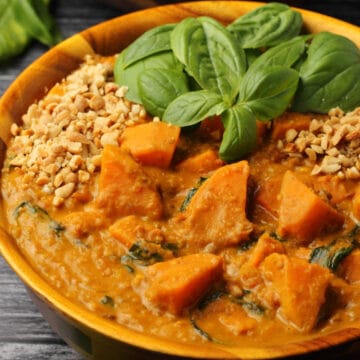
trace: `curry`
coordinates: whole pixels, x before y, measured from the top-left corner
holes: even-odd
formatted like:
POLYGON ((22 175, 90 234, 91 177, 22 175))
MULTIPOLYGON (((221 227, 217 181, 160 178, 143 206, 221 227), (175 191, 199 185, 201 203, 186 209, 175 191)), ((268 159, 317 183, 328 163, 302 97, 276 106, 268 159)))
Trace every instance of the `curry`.
POLYGON ((91 311, 135 330, 188 343, 215 341, 229 346, 261 342, 269 345, 312 337, 342 328, 359 319, 360 274, 359 270, 358 225, 360 194, 356 172, 357 161, 351 151, 358 140, 359 108, 348 115, 336 108, 326 115, 287 113, 269 123, 257 123, 258 140, 255 151, 242 160, 227 165, 217 154, 224 129, 219 117, 211 117, 196 127, 185 131, 150 116, 142 107, 125 100, 126 89, 112 83, 113 59, 88 58, 82 67, 52 89, 44 99, 29 108, 22 127, 14 125, 12 129, 14 137, 8 148, 2 176, 2 193, 10 232, 33 267, 58 291, 91 311), (339 129, 348 124, 336 145, 328 132, 328 146, 314 157, 312 142, 320 142, 330 122, 333 129, 339 129), (325 154, 331 154, 337 167, 326 167, 325 154))

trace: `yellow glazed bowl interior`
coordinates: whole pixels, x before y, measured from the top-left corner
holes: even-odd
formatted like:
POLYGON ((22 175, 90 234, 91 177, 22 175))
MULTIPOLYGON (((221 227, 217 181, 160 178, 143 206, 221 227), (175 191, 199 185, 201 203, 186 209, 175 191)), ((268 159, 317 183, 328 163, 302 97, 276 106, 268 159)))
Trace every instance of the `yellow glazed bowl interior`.
MULTIPOLYGON (((251 348, 227 347, 212 343, 200 346, 188 345, 158 338, 154 336, 138 333, 120 325, 102 318, 69 301, 48 284, 31 268, 17 248, 16 241, 7 234, 4 216, 0 216, 0 252, 14 270, 30 290, 31 295, 41 311, 52 326, 68 343, 76 348, 89 358, 109 359, 122 358, 142 359, 166 358, 170 355, 183 357, 223 359, 227 358, 260 359, 302 354, 360 339, 360 322, 354 323, 352 328, 321 337, 312 338, 300 343, 288 343, 278 347, 261 347, 251 348)), ((185 17, 210 16, 225 24, 263 4, 254 2, 230 1, 202 1, 163 6, 135 12, 94 26, 62 42, 37 60, 23 72, 9 88, 0 101, 0 142, 1 160, 10 137, 10 127, 13 122, 19 123, 23 114, 31 103, 41 98, 52 86, 78 67, 86 54, 97 53, 103 55, 112 55, 120 51, 145 31, 157 25, 178 22, 185 17)), ((303 10, 298 10, 303 14, 305 30, 309 32, 329 31, 349 37, 360 48, 360 29, 356 26, 319 14, 303 10)))

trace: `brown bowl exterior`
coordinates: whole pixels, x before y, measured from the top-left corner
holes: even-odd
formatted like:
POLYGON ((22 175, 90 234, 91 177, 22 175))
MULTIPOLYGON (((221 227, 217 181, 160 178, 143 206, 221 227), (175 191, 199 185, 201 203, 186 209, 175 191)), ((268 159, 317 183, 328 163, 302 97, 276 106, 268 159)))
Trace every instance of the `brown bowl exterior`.
MULTIPOLYGON (((135 332, 120 325, 101 318, 66 299, 39 276, 32 268, 19 251, 14 240, 6 232, 5 216, 0 216, 0 252, 29 289, 29 293, 51 326, 72 346, 89 359, 164 359, 184 357, 215 359, 262 359, 304 354, 346 343, 346 352, 359 351, 360 322, 354 323, 353 328, 315 338, 299 343, 291 343, 276 347, 240 348, 209 344, 197 346, 178 343, 135 332)), ((0 101, 0 162, 4 154, 6 144, 10 138, 10 127, 13 122, 19 123, 22 115, 31 103, 38 100, 56 83, 79 66, 86 54, 97 53, 103 55, 113 55, 120 51, 145 31, 160 24, 177 22, 186 17, 210 16, 226 24, 243 14, 263 4, 254 2, 230 1, 202 1, 157 7, 128 14, 90 28, 62 42, 37 60, 23 72, 9 88, 0 101)), ((360 29, 356 26, 319 14, 299 9, 304 18, 304 26, 308 32, 330 31, 346 36, 352 40, 360 47, 360 29)), ((344 346, 332 348, 326 359, 338 358, 339 352, 344 355, 344 346)))

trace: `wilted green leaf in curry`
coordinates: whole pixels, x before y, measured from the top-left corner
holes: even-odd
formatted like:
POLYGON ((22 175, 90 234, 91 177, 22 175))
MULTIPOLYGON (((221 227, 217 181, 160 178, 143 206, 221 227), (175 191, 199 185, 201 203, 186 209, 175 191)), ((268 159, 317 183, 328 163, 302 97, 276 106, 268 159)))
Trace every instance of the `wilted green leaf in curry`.
MULTIPOLYGON (((289 104, 297 88, 299 76, 297 71, 283 66, 270 66, 272 67, 258 68, 254 72, 249 69, 244 78, 241 84, 238 103, 246 105, 255 115, 258 120, 265 121, 277 117, 285 111, 289 104)), ((252 66, 256 65, 255 62, 252 66)))
POLYGON ((246 64, 245 53, 236 43, 235 39, 220 23, 213 19, 206 17, 198 18, 187 18, 181 22, 176 26, 171 34, 171 46, 173 51, 176 56, 185 66, 186 71, 191 75, 204 90, 208 90, 216 93, 222 96, 225 102, 231 105, 238 92, 240 82, 242 77, 246 70, 246 64))
POLYGON ((315 35, 308 49, 308 57, 303 63, 300 68, 300 79, 299 86, 292 109, 295 111, 327 113, 330 109, 338 106, 345 111, 349 111, 360 105, 360 83, 358 80, 360 77, 360 51, 353 42, 342 36, 326 32, 315 35))
POLYGON ((138 81, 138 85, 140 97, 145 107, 150 114, 162 118, 164 112, 169 104, 177 97, 189 91, 188 78, 185 73, 181 70, 152 68, 145 70, 139 74, 138 81))
POLYGON ((33 38, 49 46, 53 45, 60 40, 60 36, 54 25, 53 20, 48 10, 49 0, 0 0, 0 61, 3 61, 21 53, 33 38))
POLYGON ((225 111, 222 117, 225 129, 222 142, 219 150, 219 154, 222 159, 227 162, 231 162, 239 159, 246 154, 248 154, 254 147, 256 143, 256 119, 253 113, 245 106, 236 105, 225 111))
POLYGON ((220 95, 206 90, 200 90, 186 93, 180 96, 170 103, 163 116, 164 121, 181 127, 193 125, 203 120, 208 117, 215 115, 220 115, 227 107, 220 95))
POLYGON ((302 17, 300 13, 291 9, 290 7, 284 4, 276 3, 271 3, 260 7, 240 17, 228 26, 228 30, 235 36, 239 43, 239 45, 246 49, 249 48, 255 48, 270 47, 278 44, 283 41, 291 39, 299 34, 302 26, 302 17))

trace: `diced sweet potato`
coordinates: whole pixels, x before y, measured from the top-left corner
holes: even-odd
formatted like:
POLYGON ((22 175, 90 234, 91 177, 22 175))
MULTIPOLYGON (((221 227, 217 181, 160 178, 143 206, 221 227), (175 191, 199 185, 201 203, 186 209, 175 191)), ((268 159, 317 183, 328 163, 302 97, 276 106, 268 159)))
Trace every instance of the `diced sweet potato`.
POLYGON ((246 334, 252 331, 257 327, 258 323, 254 318, 249 317, 245 311, 241 307, 237 306, 237 307, 233 306, 231 308, 219 315, 219 319, 220 323, 226 327, 232 333, 237 336, 242 334, 246 334))
POLYGON ((279 195, 281 187, 282 178, 279 174, 279 176, 275 176, 268 179, 261 184, 259 186, 255 194, 255 203, 263 208, 272 214, 273 216, 278 217, 280 202, 279 195))
POLYGON ((278 233, 281 236, 289 236, 296 239, 302 243, 308 243, 312 241, 314 237, 325 231, 335 230, 342 226, 344 221, 344 216, 339 213, 318 196, 295 176, 291 171, 287 171, 283 178, 280 194, 280 203, 278 233))
POLYGON ((302 130, 308 130, 312 117, 310 114, 294 113, 285 113, 274 120, 272 132, 270 137, 274 140, 284 139, 287 131, 294 128, 298 132, 302 130))
POLYGON ((219 158, 217 152, 211 149, 209 149, 201 153, 186 159, 177 165, 177 169, 182 171, 186 171, 199 174, 204 174, 216 169, 224 165, 223 161, 219 158))
POLYGON ((129 248, 137 242, 142 241, 159 242, 163 237, 161 230, 157 228, 153 223, 148 222, 137 216, 131 215, 119 219, 109 227, 109 231, 111 235, 122 243, 125 247, 129 248))
POLYGON ((183 215, 184 219, 183 223, 184 237, 187 241, 189 246, 195 245, 201 248, 210 244, 215 247, 219 246, 224 247, 240 243, 242 241, 247 239, 253 227, 246 217, 247 183, 250 170, 246 160, 219 168, 200 187, 192 198, 183 215))
POLYGON ((352 209, 353 213, 356 218, 360 219, 360 185, 358 185, 356 189, 355 193, 352 200, 352 209))
POLYGON ((180 128, 160 121, 156 122, 153 121, 125 129, 121 137, 121 146, 130 152, 135 159, 142 164, 164 168, 169 167, 180 135, 180 128))
POLYGON ((263 260, 269 255, 273 253, 284 253, 285 251, 284 246, 277 240, 271 237, 268 233, 263 233, 259 238, 250 256, 248 263, 254 267, 258 267, 263 260))
POLYGON ((295 328, 299 331, 305 333, 311 331, 317 323, 319 311, 322 305, 325 301, 325 293, 330 281, 332 275, 329 270, 316 264, 311 264, 304 260, 296 258, 289 259, 286 255, 274 253, 266 258, 260 266, 265 283, 269 290, 277 294, 280 305, 278 312, 279 318, 295 328))
POLYGON ((133 215, 146 216, 153 219, 158 219, 162 216, 163 208, 161 198, 155 186, 146 175, 139 164, 127 153, 117 146, 107 145, 104 149, 102 154, 101 171, 99 181, 99 193, 97 199, 97 203, 100 208, 104 208, 108 214, 115 217, 133 215))
POLYGON ((216 255, 205 253, 199 253, 177 258, 167 261, 157 263, 146 268, 143 274, 138 276, 134 282, 134 288, 140 294, 143 304, 152 311, 160 313, 167 312, 178 315, 182 313, 185 309, 194 305, 209 289, 213 284, 221 278, 222 274, 222 258, 216 255))
POLYGON ((97 212, 93 211, 74 211, 76 212, 71 212, 64 217, 61 221, 64 226, 69 233, 76 238, 80 238, 86 236, 102 227, 106 223, 106 219, 97 212))
POLYGON ((197 132, 200 136, 211 137, 217 140, 220 140, 222 136, 224 131, 224 127, 220 116, 213 116, 202 121, 199 128, 197 132))
POLYGON ((351 284, 358 283, 360 283, 360 250, 356 249, 345 258, 341 263, 339 267, 338 272, 339 276, 341 277, 351 284))

